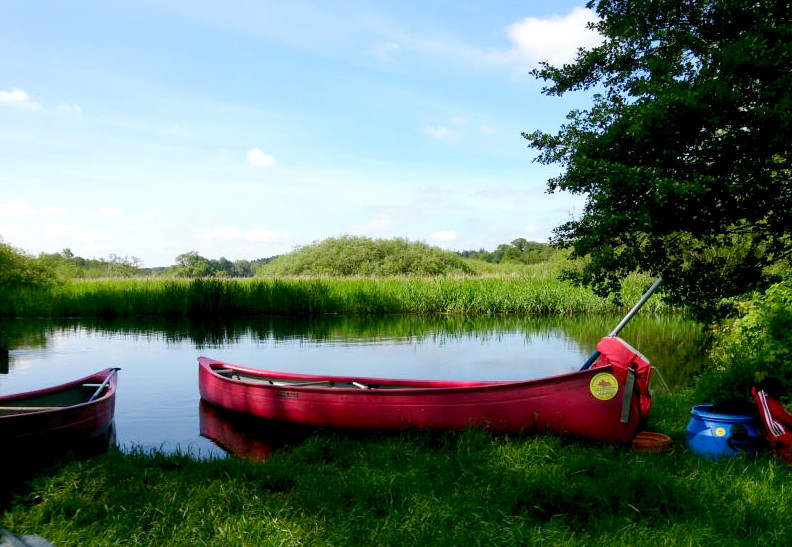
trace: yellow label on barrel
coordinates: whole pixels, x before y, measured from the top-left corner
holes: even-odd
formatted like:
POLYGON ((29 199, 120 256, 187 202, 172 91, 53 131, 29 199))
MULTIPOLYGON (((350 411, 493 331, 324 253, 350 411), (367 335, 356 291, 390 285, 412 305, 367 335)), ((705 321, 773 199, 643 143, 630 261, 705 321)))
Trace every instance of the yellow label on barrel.
POLYGON ((722 437, 726 435, 726 429, 722 427, 719 427, 715 429, 715 435, 719 437, 722 437))
POLYGON ((592 394, 596 399, 604 401, 612 399, 616 396, 619 387, 617 379, 611 373, 598 373, 590 380, 590 390, 592 394))

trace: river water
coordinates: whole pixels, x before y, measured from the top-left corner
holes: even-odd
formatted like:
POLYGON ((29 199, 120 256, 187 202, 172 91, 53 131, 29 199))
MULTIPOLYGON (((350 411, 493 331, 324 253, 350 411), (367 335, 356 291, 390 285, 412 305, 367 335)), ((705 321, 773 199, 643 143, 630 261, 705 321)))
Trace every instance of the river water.
MULTIPOLYGON (((152 449, 187 452, 196 457, 223 457, 227 452, 206 435, 211 421, 223 418, 200 404, 197 357, 201 355, 258 368, 296 372, 354 375, 386 378, 508 380, 532 379, 575 371, 592 352, 598 339, 612 329, 619 317, 545 318, 484 317, 472 318, 397 316, 393 317, 251 318, 209 322, 155 318, 114 321, 84 320, 1 320, 0 327, 8 348, 0 353, 0 395, 37 389, 76 379, 110 366, 120 367, 115 418, 116 439, 121 450, 152 449)), ((700 362, 696 342, 700 327, 685 319, 662 317, 636 317, 621 335, 660 369, 672 385, 684 383, 700 362)))

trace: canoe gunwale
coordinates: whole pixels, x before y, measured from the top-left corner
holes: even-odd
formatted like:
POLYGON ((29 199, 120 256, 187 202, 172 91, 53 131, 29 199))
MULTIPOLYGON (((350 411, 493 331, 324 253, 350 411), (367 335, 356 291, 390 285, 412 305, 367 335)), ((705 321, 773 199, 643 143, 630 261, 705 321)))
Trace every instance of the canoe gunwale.
POLYGON ((334 393, 340 395, 370 394, 400 396, 409 395, 413 396, 451 394, 470 392, 513 390, 528 388, 536 385, 563 382, 579 376, 591 376, 596 373, 609 371, 613 366, 609 365, 585 371, 576 371, 537 379, 492 381, 455 381, 402 379, 350 376, 318 375, 285 372, 253 368, 219 361, 205 357, 199 357, 199 364, 217 380, 233 385, 242 384, 253 389, 310 392, 321 394, 334 393), (334 382, 339 385, 327 386, 289 384, 271 384, 228 377, 217 372, 218 369, 230 370, 254 377, 276 378, 281 380, 334 382), (370 386, 367 390, 352 386, 351 381, 370 386))
POLYGON ((69 410, 80 411, 93 406, 102 404, 115 396, 117 380, 114 373, 121 369, 110 367, 80 379, 57 385, 35 390, 19 393, 0 396, 0 407, 9 406, 20 409, 18 413, 0 415, 0 423, 4 420, 12 420, 21 416, 45 416, 49 414, 54 415, 69 410), (98 388, 111 375, 115 376, 108 381, 103 393, 98 397, 90 401, 86 398, 84 402, 69 405, 48 407, 37 410, 25 411, 26 406, 19 403, 24 401, 62 393, 88 385, 98 388))

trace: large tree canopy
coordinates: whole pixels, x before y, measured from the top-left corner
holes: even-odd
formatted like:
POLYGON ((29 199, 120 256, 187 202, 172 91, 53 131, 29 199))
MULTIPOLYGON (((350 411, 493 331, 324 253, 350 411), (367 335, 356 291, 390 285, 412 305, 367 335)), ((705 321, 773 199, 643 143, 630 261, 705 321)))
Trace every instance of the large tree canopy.
POLYGON ((533 74, 547 82, 544 93, 554 95, 583 90, 595 93, 591 108, 571 112, 557 134, 535 132, 523 135, 539 153, 538 162, 561 165, 562 173, 549 181, 549 192, 561 190, 587 195, 583 214, 556 229, 554 242, 574 249, 573 256, 591 258, 577 277, 604 292, 612 291, 626 274, 637 269, 664 276, 672 302, 686 304, 703 316, 714 313, 720 300, 767 284, 774 269, 789 263, 792 241, 792 8, 786 0, 604 0, 587 4, 601 18, 593 24, 605 40, 600 46, 579 53, 574 63, 557 68, 544 63, 533 74))

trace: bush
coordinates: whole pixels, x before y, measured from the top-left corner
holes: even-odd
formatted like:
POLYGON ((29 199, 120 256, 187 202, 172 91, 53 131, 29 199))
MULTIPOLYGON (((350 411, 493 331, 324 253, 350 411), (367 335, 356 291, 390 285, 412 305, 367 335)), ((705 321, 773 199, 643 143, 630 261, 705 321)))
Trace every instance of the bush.
POLYGON ((6 291, 51 286, 55 280, 54 272, 42 263, 5 243, 0 238, 0 289, 6 291))
POLYGON ((787 276, 783 281, 772 286, 763 294, 757 295, 740 306, 741 317, 722 327, 716 334, 711 355, 711 363, 703 372, 698 382, 696 395, 699 399, 716 402, 731 399, 745 399, 749 397, 751 386, 763 380, 772 379, 778 383, 781 399, 790 403, 792 394, 792 276, 787 276))
POLYGON ((279 257, 259 269, 259 275, 280 276, 284 275, 313 276, 373 276, 377 277, 407 275, 414 276, 437 276, 466 274, 472 274, 473 270, 464 260, 453 252, 447 251, 418 242, 411 242, 402 238, 388 239, 371 239, 366 237, 345 235, 337 238, 331 238, 304 247, 300 247, 290 254, 279 257))

